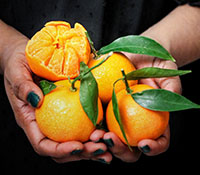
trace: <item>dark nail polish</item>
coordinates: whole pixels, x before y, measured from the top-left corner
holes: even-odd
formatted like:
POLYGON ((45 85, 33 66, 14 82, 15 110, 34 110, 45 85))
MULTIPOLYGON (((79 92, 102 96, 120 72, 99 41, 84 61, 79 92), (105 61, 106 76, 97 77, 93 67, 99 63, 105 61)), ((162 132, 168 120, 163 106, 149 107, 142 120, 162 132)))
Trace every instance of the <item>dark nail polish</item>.
POLYGON ((139 148, 141 149, 143 153, 149 153, 151 150, 149 146, 147 145, 144 146, 139 148))
POLYGON ((101 149, 99 149, 95 151, 94 150, 93 155, 96 156, 104 153, 105 151, 101 149))
POLYGON ((114 143, 112 139, 104 139, 105 144, 109 147, 113 147, 114 145, 114 143))
POLYGON ((76 155, 82 152, 84 150, 82 150, 76 149, 78 150, 73 150, 71 153, 71 155, 76 155))
POLYGON ((40 100, 39 96, 32 91, 28 94, 27 99, 27 100, 31 105, 31 106, 36 108, 37 107, 40 100))
POLYGON ((105 164, 110 164, 104 160, 105 159, 100 158, 96 160, 99 162, 105 164))

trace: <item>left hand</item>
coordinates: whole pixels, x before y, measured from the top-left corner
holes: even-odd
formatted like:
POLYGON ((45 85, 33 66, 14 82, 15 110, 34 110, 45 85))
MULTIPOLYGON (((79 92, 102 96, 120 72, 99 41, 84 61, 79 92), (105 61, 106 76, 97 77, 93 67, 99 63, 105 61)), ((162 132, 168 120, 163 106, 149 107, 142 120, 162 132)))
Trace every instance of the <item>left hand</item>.
MULTIPOLYGON (((127 145, 124 144, 115 134, 111 132, 107 132, 107 133, 103 131, 97 130, 92 134, 90 139, 94 141, 98 140, 103 139, 107 145, 114 156, 126 162, 136 162, 140 157, 142 151, 145 155, 152 156, 160 154, 168 149, 170 140, 170 133, 169 124, 168 126, 164 133, 157 139, 156 140, 148 139, 141 140, 138 144, 138 146, 133 148, 133 152, 130 151, 127 145)), ((152 57, 148 56, 125 53, 124 53, 133 63, 137 69, 140 69, 144 67, 156 67, 170 69, 177 69, 177 65, 171 61, 167 61, 152 57)), ((179 77, 165 77, 167 78, 162 78, 146 79, 140 80, 140 83, 147 84, 155 88, 160 88, 164 89, 169 90, 176 93, 181 93, 181 83, 179 77)))

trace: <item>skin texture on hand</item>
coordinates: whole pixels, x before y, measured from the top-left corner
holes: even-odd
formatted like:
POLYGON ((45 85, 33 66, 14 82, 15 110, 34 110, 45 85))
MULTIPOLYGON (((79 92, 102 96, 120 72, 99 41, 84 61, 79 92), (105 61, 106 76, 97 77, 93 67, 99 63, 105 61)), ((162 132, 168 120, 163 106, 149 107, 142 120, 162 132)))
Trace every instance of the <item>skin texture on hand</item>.
MULTIPOLYGON (((22 35, 20 36, 18 32, 17 33, 18 37, 17 44, 10 49, 9 52, 4 52, 3 66, 4 77, 6 92, 15 115, 15 118, 18 124, 24 131, 35 151, 40 155, 53 157, 51 158, 57 162, 61 163, 86 159, 98 160, 108 163, 113 159, 111 153, 118 158, 126 162, 134 162, 138 160, 141 154, 141 151, 148 155, 155 155, 165 151, 169 144, 169 129, 166 130, 166 133, 157 140, 144 140, 138 144, 138 148, 134 148, 132 153, 121 141, 114 133, 109 132, 107 133, 101 130, 95 130, 91 136, 91 141, 84 143, 85 144, 75 141, 60 143, 55 142, 45 137, 40 131, 36 122, 34 112, 34 107, 38 107, 42 104, 43 95, 39 87, 34 82, 35 77, 28 65, 25 56, 25 49, 28 39, 22 35), (96 142, 102 138, 106 143, 96 142)), ((176 68, 175 64, 171 64, 171 62, 163 62, 158 59, 146 57, 147 56, 136 55, 125 53, 137 68, 140 68, 148 66, 153 66, 167 68, 176 68)), ((166 88, 175 92, 179 84, 173 90, 168 79, 149 79, 142 82, 158 88, 166 88)), ((179 82, 179 77, 175 78, 175 82, 179 82)), ((14 32, 13 28, 11 32, 14 32)))
POLYGON ((164 18, 144 32, 141 35, 149 37, 157 41, 167 49, 175 59, 178 66, 179 67, 183 66, 196 60, 200 58, 200 31, 199 33, 200 25, 199 21, 200 15, 200 8, 198 7, 191 6, 186 4, 187 5, 181 5, 176 8, 164 18))
POLYGON ((40 89, 34 82, 32 78, 33 76, 28 66, 25 57, 24 50, 26 42, 18 48, 8 60, 9 60, 5 68, 4 75, 5 84, 6 92, 15 115, 15 118, 19 126, 23 129, 34 149, 39 155, 48 156, 52 157, 55 161, 60 163, 79 160, 84 159, 88 159, 97 160, 101 158, 107 162, 111 162, 112 158, 111 154, 107 152, 107 148, 105 144, 101 143, 95 143, 91 142, 83 143, 77 141, 73 141, 61 143, 56 142, 49 139, 44 136, 39 129, 35 119, 35 111, 32 104, 28 103, 32 100, 28 100, 27 97, 30 97, 30 93, 32 94, 36 94, 39 99, 38 103, 35 107, 39 107, 42 102, 43 95, 40 89), (13 69, 13 64, 15 64, 15 69, 13 69), (96 150, 97 154, 94 153, 96 150), (98 151, 97 150, 102 150, 98 151))
MULTIPOLYGON (((48 139, 40 131, 35 120, 33 105, 35 108, 41 105, 43 97, 42 93, 38 86, 33 81, 34 76, 26 62, 24 50, 28 39, 20 33, 11 27, 0 21, 0 33, 1 37, 0 44, 0 71, 4 76, 6 92, 15 115, 16 120, 19 126, 23 129, 34 149, 38 154, 52 157, 55 161, 60 163, 85 159, 89 159, 103 161, 109 163, 112 159, 111 153, 118 158, 126 162, 134 162, 138 160, 142 152, 147 155, 151 156, 159 154, 167 150, 169 144, 170 136, 169 125, 164 134, 156 140, 145 139, 138 143, 138 147, 133 149, 132 153, 124 143, 113 133, 100 130, 94 131, 90 138, 92 140, 84 144, 76 141, 62 143, 58 143, 48 139), (97 142, 103 139, 106 144, 97 142)), ((147 30, 142 35, 149 37, 156 40, 168 50, 177 61, 177 65, 173 62, 160 60, 160 59, 147 56, 124 53, 133 63, 136 67, 138 69, 145 67, 156 67, 172 69, 177 69, 177 66, 181 66, 197 59, 200 57, 200 33, 198 29, 200 28, 199 18, 200 14, 200 9, 195 7, 184 5, 177 8, 162 20, 147 30)), ((140 83, 144 83, 152 86, 156 88, 163 88, 177 93, 181 93, 181 85, 179 77, 170 77, 172 78, 149 79, 140 80, 140 83)))
MULTIPOLYGON (((170 140, 170 131, 169 126, 168 126, 164 133, 157 140, 147 139, 142 140, 138 143, 138 147, 133 147, 133 151, 131 152, 128 147, 128 146, 123 143, 122 142, 114 133, 110 132, 104 133, 106 132, 97 130, 92 134, 90 138, 92 141, 96 141, 102 139, 103 139, 114 156, 126 162, 136 162, 140 157, 142 151, 145 155, 152 156, 154 156, 160 154, 164 152, 168 149, 170 140)), ((140 69, 144 67, 156 67, 170 69, 177 69, 177 65, 174 63, 170 61, 166 61, 156 58, 148 56, 132 54, 128 53, 122 53, 124 54, 130 59, 137 69, 140 69)), ((139 83, 147 84, 154 87, 155 88, 160 88, 172 91, 180 94, 181 92, 181 85, 180 78, 178 77, 169 77, 165 78, 145 79, 139 81, 139 83)))
MULTIPOLYGON (((200 36, 198 31, 197 33, 196 27, 200 27, 199 25, 200 9, 186 5, 178 7, 167 16, 166 17, 143 33, 141 35, 154 39, 167 49, 177 61, 176 63, 169 61, 162 60, 158 58, 143 55, 139 55, 128 53, 124 53, 132 62, 135 66, 137 70, 145 67, 156 67, 168 69, 178 69, 178 67, 186 64, 199 58, 200 56, 200 36), (187 30, 189 32, 184 32, 187 30)), ((134 162, 138 160, 141 154, 140 151, 149 156, 154 156, 166 151, 168 149, 170 140, 170 130, 168 125, 166 130, 161 137, 155 140, 147 139, 142 140, 138 143, 138 147, 133 149, 135 151, 131 152, 130 151, 127 146, 123 144, 115 134, 110 132, 106 133, 101 137, 101 133, 97 131, 91 136, 91 140, 95 138, 102 138, 112 144, 112 148, 108 146, 113 155, 124 161, 129 162, 134 162)), ((139 83, 147 84, 155 88, 160 88, 168 90, 176 93, 181 94, 182 90, 180 78, 178 77, 169 77, 165 78, 143 79, 139 83)))
MULTIPOLYGON (((4 49, 1 50, 1 71, 4 75, 4 79, 6 92, 14 113, 17 124, 23 129, 33 148, 39 155, 52 157, 54 161, 61 163, 80 160, 85 159, 89 159, 109 163, 112 159, 112 155, 107 150, 107 146, 103 143, 97 143, 89 141, 85 143, 83 143, 76 141, 72 141, 61 143, 56 142, 49 139, 44 136, 39 129, 35 119, 35 107, 39 107, 42 103, 43 98, 43 94, 39 87, 36 85, 34 80, 39 79, 31 71, 27 63, 25 56, 25 49, 28 39, 24 36, 11 27, 6 25, 1 21, 0 25, 2 26, 1 30, 5 29, 4 33, 7 33, 3 36, 8 36, 13 37, 8 43, 4 42, 4 49), (13 41, 16 39, 15 43, 13 41)), ((1 39, 2 43, 4 38, 7 42, 6 37, 1 39)))

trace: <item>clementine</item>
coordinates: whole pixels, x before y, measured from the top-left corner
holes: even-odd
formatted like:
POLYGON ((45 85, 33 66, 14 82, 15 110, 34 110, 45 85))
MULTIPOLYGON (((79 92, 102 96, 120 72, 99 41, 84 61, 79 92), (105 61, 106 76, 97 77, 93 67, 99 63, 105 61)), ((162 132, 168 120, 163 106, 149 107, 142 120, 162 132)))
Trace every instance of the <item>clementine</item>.
POLYGON ((87 64, 90 56, 90 46, 87 38, 85 34, 86 30, 81 24, 77 23, 75 24, 74 28, 71 28, 70 24, 66 22, 62 21, 53 21, 45 24, 45 27, 36 33, 29 41, 26 47, 26 51, 25 51, 29 66, 34 73, 39 76, 45 78, 49 80, 54 81, 70 78, 74 78, 79 75, 79 70, 81 60, 87 64))
MULTIPOLYGON (((120 113, 121 119, 124 129, 128 142, 131 146, 137 146, 138 142, 142 140, 143 139, 155 139, 162 135, 164 132, 168 124, 169 118, 169 112, 164 112, 154 111, 144 108, 138 104, 134 101, 130 94, 127 94, 126 90, 122 90, 116 94, 120 113)), ((113 111, 112 101, 110 101, 107 108, 106 115, 106 119, 107 125, 109 130, 113 132, 125 143, 126 143, 119 126, 115 118, 113 111)), ((131 87, 133 91, 133 93, 140 92, 144 90, 153 89, 153 88, 147 85, 143 84, 138 84, 131 87)))
MULTIPOLYGON (((76 81, 76 86, 77 90, 73 93, 70 89, 71 85, 68 80, 64 80, 54 83, 57 87, 51 92, 44 96, 44 100, 42 106, 35 110, 36 120, 41 131, 44 135, 53 140, 59 142, 71 141, 74 140, 84 142, 88 140, 90 135, 94 131, 95 127, 84 111, 81 105, 79 97, 80 81, 76 81)), ((98 99, 98 115, 97 124, 103 119, 103 111, 100 99, 98 99)))
MULTIPOLYGON (((125 72, 128 73, 135 70, 135 68, 134 66, 128 58, 124 55, 120 53, 114 53, 102 64, 98 67, 92 70, 92 74, 93 74, 98 84, 99 92, 99 96, 101 99, 103 103, 107 103, 111 100, 113 87, 113 83, 118 79, 122 77, 121 69, 124 69, 125 72)), ((102 61, 106 56, 105 54, 98 59, 91 58, 89 61, 88 66, 90 68, 96 65, 102 61)), ((115 87, 116 92, 117 92, 125 88, 125 86, 123 82, 121 81, 117 83, 115 87)), ((129 81, 129 85, 131 86, 132 85, 137 84, 137 80, 132 80, 134 81, 129 81)))

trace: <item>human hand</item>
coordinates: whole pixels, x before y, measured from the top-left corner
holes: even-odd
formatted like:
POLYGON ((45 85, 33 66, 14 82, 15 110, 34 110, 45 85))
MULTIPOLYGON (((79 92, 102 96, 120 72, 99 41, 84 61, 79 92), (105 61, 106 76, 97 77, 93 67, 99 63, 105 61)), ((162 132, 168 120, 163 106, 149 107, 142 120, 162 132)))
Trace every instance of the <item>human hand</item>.
MULTIPOLYGON (((158 58, 145 55, 141 55, 128 53, 124 53, 132 62, 136 68, 136 69, 140 69, 146 67, 155 67, 167 69, 178 69, 178 67, 175 62, 163 60, 158 58)), ((181 94, 182 90, 180 78, 177 75, 176 77, 172 77, 156 78, 141 79, 139 82, 140 83, 147 84, 155 88, 159 88, 168 90, 176 93, 181 94)))
POLYGON ((3 63, 2 68, 3 66, 4 77, 6 92, 14 113, 17 124, 23 129, 34 149, 39 155, 52 157, 53 160, 60 163, 85 159, 90 159, 109 163, 112 159, 111 154, 107 152, 107 147, 104 143, 99 143, 89 142, 83 143, 76 141, 72 141, 61 143, 56 142, 51 140, 47 138, 41 133, 39 128, 35 119, 35 108, 41 106, 43 98, 43 94, 39 87, 34 83, 34 76, 29 67, 26 60, 25 55, 25 49, 28 39, 23 36, 16 42, 11 46, 8 53, 4 53, 3 63))
POLYGON ((139 142, 137 147, 132 147, 132 151, 129 149, 127 145, 123 143, 117 135, 112 132, 106 132, 102 130, 98 130, 94 131, 90 137, 90 138, 93 142, 97 142, 103 140, 103 141, 108 147, 111 153, 116 157, 125 162, 134 162, 138 161, 142 153, 149 156, 154 156, 160 154, 164 152, 168 149, 169 145, 170 133, 169 125, 161 137, 155 140, 150 139, 146 139, 142 140, 139 142))
MULTIPOLYGON (((150 156, 157 155, 167 150, 169 146, 170 136, 170 132, 169 125, 166 130, 163 134, 162 136, 155 140, 150 139, 146 139, 142 140, 138 143, 138 147, 134 147, 132 153, 129 149, 128 146, 127 146, 121 142, 121 141, 115 134, 111 132, 105 133, 102 136, 99 132, 93 133, 91 140, 95 138, 102 139, 103 139, 105 143, 106 143, 113 155, 124 161, 129 162, 134 162, 138 160, 142 152, 147 155, 150 156)), ((137 69, 139 69, 145 67, 157 67, 169 69, 177 69, 177 68, 176 64, 170 61, 164 61, 157 58, 155 58, 147 56, 124 53, 133 63, 137 69)), ((169 90, 177 93, 181 93, 181 85, 179 77, 167 77, 169 78, 151 79, 144 79, 139 82, 142 83, 147 84, 154 87, 155 88, 161 88, 169 90)))

